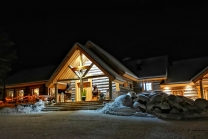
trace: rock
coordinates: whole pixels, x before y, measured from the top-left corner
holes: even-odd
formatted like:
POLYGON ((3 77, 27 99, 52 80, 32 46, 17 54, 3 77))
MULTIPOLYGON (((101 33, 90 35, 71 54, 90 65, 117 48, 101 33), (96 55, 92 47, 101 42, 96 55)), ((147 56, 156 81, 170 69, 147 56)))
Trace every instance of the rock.
POLYGON ((146 95, 144 96, 148 97, 152 94, 150 93, 142 93, 142 95, 146 95))
POLYGON ((135 109, 141 104, 138 102, 134 102, 132 106, 133 109, 135 109))
POLYGON ((135 102, 139 102, 137 101, 144 103, 142 104, 147 104, 145 103, 149 102, 149 98, 147 96, 143 95, 140 94, 135 100, 135 102))
POLYGON ((150 98, 150 102, 161 102, 162 98, 162 96, 160 95, 156 95, 150 98))
POLYGON ((160 108, 164 110, 169 110, 170 108, 170 107, 169 103, 165 102, 164 102, 160 104, 160 108))
POLYGON ((132 107, 134 107, 132 108, 138 111, 138 109, 142 111, 143 112, 147 111, 146 110, 146 106, 145 105, 140 103, 141 102, 135 102, 132 107))
POLYGON ((198 107, 194 105, 187 103, 184 105, 191 111, 197 111, 198 109, 198 107))
POLYGON ((171 106, 177 108, 178 110, 182 110, 182 106, 177 102, 176 102, 171 106))
POLYGON ((189 111, 189 108, 185 105, 183 106, 182 107, 183 112, 185 112, 189 111))
POLYGON ((208 105, 208 101, 204 99, 199 98, 195 100, 194 105, 198 107, 200 109, 206 109, 208 105))
POLYGON ((148 110, 152 111, 156 108, 154 107, 158 107, 159 104, 155 102, 148 102, 146 105, 148 110))
POLYGON ((177 110, 179 109, 173 108, 172 108, 169 113, 172 114, 178 114, 181 113, 177 110))
POLYGON ((122 107, 122 108, 115 110, 115 112, 119 112, 128 113, 133 113, 137 112, 133 109, 129 107, 122 107))
POLYGON ((133 99, 137 98, 136 93, 132 91, 128 92, 127 95, 128 95, 133 99))
POLYGON ((162 91, 152 91, 151 94, 156 93, 154 94, 159 94, 160 95, 165 93, 162 91))
POLYGON ((149 96, 150 99, 154 96, 158 95, 155 93, 151 93, 149 96))
POLYGON ((156 114, 157 113, 162 113, 162 112, 159 108, 155 108, 152 112, 156 114))
POLYGON ((176 101, 177 102, 178 101, 168 100, 168 102, 172 107, 176 101))
POLYGON ((125 95, 122 100, 122 105, 129 107, 132 107, 132 103, 133 104, 132 100, 129 95, 125 95))
POLYGON ((178 98, 174 95, 171 95, 167 96, 167 99, 175 102, 175 100, 176 102, 178 98))

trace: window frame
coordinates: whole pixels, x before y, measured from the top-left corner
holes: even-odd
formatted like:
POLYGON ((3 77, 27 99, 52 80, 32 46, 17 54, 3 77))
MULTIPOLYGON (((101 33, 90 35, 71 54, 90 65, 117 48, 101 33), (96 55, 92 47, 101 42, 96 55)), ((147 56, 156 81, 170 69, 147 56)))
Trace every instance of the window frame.
POLYGON ((142 84, 142 88, 143 92, 152 92, 153 90, 153 86, 152 81, 148 82, 149 81, 143 81, 142 84), (146 88, 146 83, 150 83, 151 85, 151 90, 146 90, 147 86, 146 88))

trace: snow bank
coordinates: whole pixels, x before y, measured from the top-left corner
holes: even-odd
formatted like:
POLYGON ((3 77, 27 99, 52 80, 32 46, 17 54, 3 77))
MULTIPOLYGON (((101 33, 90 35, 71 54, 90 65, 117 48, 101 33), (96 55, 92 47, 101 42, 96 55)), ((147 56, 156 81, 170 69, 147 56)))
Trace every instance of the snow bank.
POLYGON ((0 108, 0 113, 3 114, 16 114, 31 113, 36 113, 41 112, 41 111, 45 106, 44 107, 45 103, 41 100, 38 101, 40 102, 35 103, 32 105, 26 105, 28 106, 24 105, 26 106, 22 105, 18 105, 14 108, 12 108, 4 107, 0 108))
POLYGON ((181 96, 168 95, 163 93, 158 94, 154 93, 142 93, 138 95, 136 95, 131 92, 126 95, 122 95, 117 98, 116 99, 113 103, 106 103, 104 107, 101 109, 97 110, 97 112, 106 114, 110 114, 124 116, 133 116, 131 115, 142 117, 156 117, 170 119, 184 119, 208 117, 208 101, 204 99, 196 99, 195 101, 185 97, 181 96))

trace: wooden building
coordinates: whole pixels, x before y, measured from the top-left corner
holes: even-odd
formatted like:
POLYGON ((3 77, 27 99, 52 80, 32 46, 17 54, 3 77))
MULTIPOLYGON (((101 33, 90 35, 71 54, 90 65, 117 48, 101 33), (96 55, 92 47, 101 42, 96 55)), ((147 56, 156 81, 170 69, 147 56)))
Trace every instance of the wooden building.
POLYGON ((168 94, 179 95, 191 98, 191 99, 202 98, 208 99, 208 57, 191 59, 185 60, 176 61, 172 62, 172 63, 168 61, 168 57, 166 56, 159 56, 161 57, 156 57, 144 59, 134 60, 125 62, 125 65, 134 73, 135 73, 138 78, 137 84, 136 82, 134 88, 134 89, 137 93, 144 92, 153 92, 151 91, 158 92, 164 92, 168 94))
POLYGON ((6 97, 24 96, 29 94, 32 95, 35 93, 39 95, 50 95, 55 97, 56 102, 66 102, 81 101, 81 93, 83 90, 87 90, 86 101, 92 101, 92 95, 93 85, 97 85, 99 93, 105 93, 109 94, 109 99, 114 99, 121 94, 125 94, 130 91, 133 91, 133 81, 137 81, 136 75, 134 74, 122 64, 111 55, 105 51, 95 44, 89 41, 84 46, 76 42, 60 64, 59 66, 51 66, 32 69, 25 70, 18 73, 8 78, 6 88, 6 97), (68 85, 70 85, 70 90, 67 90, 68 85))
POLYGON ((200 98, 204 98, 208 99, 208 58, 201 58, 178 61, 170 63, 167 56, 163 56, 144 59, 133 60, 129 60, 122 63, 120 62, 107 52, 89 40, 84 46, 76 42, 63 60, 58 66, 49 66, 24 70, 19 72, 7 79, 6 88, 6 97, 12 97, 30 95, 36 94, 41 95, 50 95, 54 97, 57 102, 66 102, 81 101, 81 92, 86 91, 86 101, 92 101, 92 94, 93 86, 97 85, 99 93, 109 93, 109 99, 114 99, 120 95, 126 94, 130 91, 133 91, 137 93, 146 92, 163 92, 176 95, 182 95, 193 99, 200 98))

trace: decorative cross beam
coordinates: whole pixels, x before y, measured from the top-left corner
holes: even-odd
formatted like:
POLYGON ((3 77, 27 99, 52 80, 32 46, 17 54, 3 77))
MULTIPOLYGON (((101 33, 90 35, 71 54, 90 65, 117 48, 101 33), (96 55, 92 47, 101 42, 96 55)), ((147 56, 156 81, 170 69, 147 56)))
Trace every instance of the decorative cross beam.
POLYGON ((92 67, 88 66, 77 66, 79 67, 71 68, 72 71, 79 71, 85 69, 90 69, 92 67))

